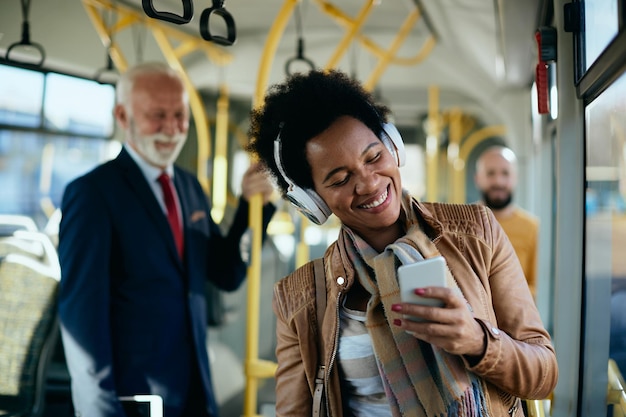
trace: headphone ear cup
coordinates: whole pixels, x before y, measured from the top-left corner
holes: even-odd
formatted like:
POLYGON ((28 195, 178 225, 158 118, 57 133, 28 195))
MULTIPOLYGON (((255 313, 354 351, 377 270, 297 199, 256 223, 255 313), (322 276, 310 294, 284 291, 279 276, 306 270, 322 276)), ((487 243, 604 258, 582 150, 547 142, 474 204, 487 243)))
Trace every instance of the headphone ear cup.
POLYGON ((299 211, 315 224, 320 225, 324 223, 331 214, 331 210, 324 201, 314 190, 301 188, 292 183, 291 183, 288 191, 285 196, 299 211))
POLYGON ((385 123, 382 125, 383 133, 383 141, 393 155, 396 157, 399 168, 400 167, 404 166, 406 159, 406 153, 404 145, 403 140, 398 130, 393 123, 385 123), (389 138, 386 140, 384 139, 389 138))
MULTIPOLYGON (((322 198, 312 189, 304 189, 296 185, 287 175, 282 165, 281 156, 281 151, 280 130, 274 142, 274 156, 277 168, 279 172, 287 184, 287 190, 284 196, 288 200, 304 215, 310 220, 316 224, 320 225, 324 223, 332 213, 330 209, 322 198)), ((282 123, 281 130, 282 132, 282 123)))

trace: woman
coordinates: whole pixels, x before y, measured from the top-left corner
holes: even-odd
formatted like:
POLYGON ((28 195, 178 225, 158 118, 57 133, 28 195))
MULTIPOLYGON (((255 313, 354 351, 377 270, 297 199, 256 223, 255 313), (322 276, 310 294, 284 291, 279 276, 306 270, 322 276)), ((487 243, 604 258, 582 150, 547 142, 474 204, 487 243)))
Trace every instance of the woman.
POLYGON ((519 398, 545 399, 556 385, 558 371, 554 350, 534 303, 513 249, 489 209, 476 205, 458 205, 417 202, 402 189, 399 167, 404 159, 403 143, 394 127, 385 122, 389 109, 374 103, 372 97, 357 83, 339 71, 314 71, 304 75, 298 74, 271 89, 262 107, 252 112, 249 150, 257 154, 272 172, 284 196, 316 223, 323 223, 331 212, 343 223, 338 239, 324 254, 326 302, 321 329, 317 329, 315 277, 312 262, 302 267, 276 284, 273 303, 277 319, 276 411, 278 416, 306 416, 315 412, 318 365, 324 365, 322 413, 332 416, 523 416, 519 398), (444 307, 422 306, 400 302, 396 267, 440 255, 447 261, 447 287, 418 287, 415 294, 441 301, 444 307))

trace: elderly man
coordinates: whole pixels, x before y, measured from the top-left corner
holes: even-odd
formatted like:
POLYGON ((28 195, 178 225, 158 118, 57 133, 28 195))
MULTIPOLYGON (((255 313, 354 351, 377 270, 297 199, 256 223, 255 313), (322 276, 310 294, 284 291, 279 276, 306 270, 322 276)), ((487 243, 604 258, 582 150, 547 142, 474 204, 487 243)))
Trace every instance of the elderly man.
POLYGON ((189 124, 188 96, 180 76, 165 64, 145 63, 130 69, 121 78, 117 87, 117 104, 113 113, 127 140, 119 155, 69 184, 63 196, 59 248, 62 276, 59 305, 63 342, 72 382, 73 401, 76 414, 87 417, 124 416, 133 415, 129 409, 124 410, 118 397, 152 393, 162 397, 165 417, 216 417, 218 411, 212 386, 206 344, 207 333, 205 287, 207 280, 224 290, 236 290, 245 278, 246 265, 240 252, 240 241, 247 227, 248 198, 260 192, 265 201, 264 222, 266 226, 275 208, 268 201, 274 187, 255 164, 244 175, 241 200, 228 234, 223 235, 210 216, 210 206, 196 176, 173 165, 186 140, 189 124))

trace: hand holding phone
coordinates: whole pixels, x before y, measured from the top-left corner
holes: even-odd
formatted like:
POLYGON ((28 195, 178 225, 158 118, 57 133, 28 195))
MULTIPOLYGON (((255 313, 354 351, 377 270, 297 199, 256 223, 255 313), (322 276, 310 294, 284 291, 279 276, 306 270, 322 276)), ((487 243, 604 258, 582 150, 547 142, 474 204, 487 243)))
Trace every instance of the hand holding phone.
MULTIPOLYGON (((446 287, 446 264, 445 259, 441 256, 427 259, 411 264, 403 265, 398 268, 398 276, 401 299, 403 302, 431 306, 441 307, 443 304, 440 300, 431 298, 418 296, 414 291, 417 288, 422 288, 432 286, 446 287)), ((414 317, 406 317, 413 320, 420 320, 414 317)))

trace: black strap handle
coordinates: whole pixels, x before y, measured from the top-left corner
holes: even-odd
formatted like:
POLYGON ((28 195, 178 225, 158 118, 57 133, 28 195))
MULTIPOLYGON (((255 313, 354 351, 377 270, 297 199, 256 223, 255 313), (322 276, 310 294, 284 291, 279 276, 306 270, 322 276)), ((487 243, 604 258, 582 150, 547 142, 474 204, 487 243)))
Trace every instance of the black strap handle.
POLYGON ((223 7, 223 0, 213 0, 213 7, 204 10, 201 15, 200 22, 200 32, 203 39, 209 41, 225 46, 232 46, 236 40, 236 28, 234 19, 230 13, 223 7), (216 15, 222 17, 226 24, 227 32, 227 37, 212 34, 210 31, 210 21, 211 15, 216 15))
POLYGON ((169 12, 161 12, 156 10, 153 4, 153 0, 142 0, 142 4, 145 14, 150 17, 157 19, 166 21, 177 24, 185 24, 190 22, 193 16, 193 4, 192 0, 182 0, 183 10, 183 14, 182 16, 169 12))
POLYGON ((112 58, 110 54, 110 48, 108 48, 107 51, 106 63, 105 67, 99 69, 94 76, 94 80, 100 84, 104 84, 109 81, 111 82, 115 80, 120 76, 114 65, 112 58))
POLYGON ((303 38, 298 39, 297 55, 291 58, 286 61, 285 66, 285 72, 288 76, 292 74, 290 67, 295 62, 304 62, 309 66, 311 70, 315 69, 315 64, 309 59, 304 56, 304 42, 303 38))
POLYGON ((30 0, 21 0, 22 12, 23 16, 22 29, 21 40, 10 45, 6 51, 5 58, 7 61, 11 61, 10 56, 10 52, 16 48, 21 47, 31 47, 35 49, 39 52, 40 58, 39 62, 33 65, 37 66, 41 66, 45 59, 46 54, 44 48, 40 44, 36 43, 32 43, 30 40, 30 32, 28 20, 28 16, 30 4, 30 0))
POLYGON ((292 75, 291 65, 296 62, 304 62, 311 70, 315 70, 315 64, 309 59, 304 56, 304 39, 301 18, 301 13, 300 6, 299 2, 297 6, 296 21, 296 29, 298 34, 297 51, 296 56, 291 58, 286 61, 285 66, 285 72, 288 77, 292 75))

